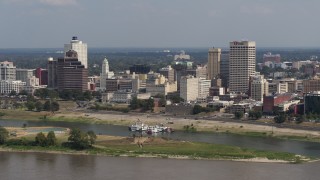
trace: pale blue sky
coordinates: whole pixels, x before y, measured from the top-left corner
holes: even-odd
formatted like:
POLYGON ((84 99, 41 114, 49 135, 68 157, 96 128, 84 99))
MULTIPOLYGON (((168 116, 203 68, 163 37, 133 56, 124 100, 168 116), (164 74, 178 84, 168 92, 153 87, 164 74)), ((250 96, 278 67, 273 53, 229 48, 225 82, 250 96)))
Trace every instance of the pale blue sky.
POLYGON ((40 48, 61 47, 70 40, 72 35, 76 35, 82 40, 88 43, 88 47, 209 47, 214 46, 227 47, 229 41, 238 40, 255 40, 258 47, 319 47, 320 43, 319 0, 0 0, 0 48, 40 48))

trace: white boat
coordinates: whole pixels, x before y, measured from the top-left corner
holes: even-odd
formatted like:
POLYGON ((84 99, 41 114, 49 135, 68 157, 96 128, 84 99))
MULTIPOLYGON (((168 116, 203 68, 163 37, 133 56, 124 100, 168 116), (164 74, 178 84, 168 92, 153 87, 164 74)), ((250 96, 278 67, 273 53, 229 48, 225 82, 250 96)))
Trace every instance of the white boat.
POLYGON ((137 131, 146 131, 148 129, 148 125, 146 125, 142 123, 136 122, 136 123, 130 126, 129 125, 129 130, 134 132, 137 131))
POLYGON ((160 132, 159 131, 159 129, 155 126, 149 126, 147 130, 147 134, 152 134, 160 132))
POLYGON ((159 126, 159 125, 154 126, 157 128, 159 132, 165 132, 166 131, 168 127, 166 127, 162 125, 159 126))

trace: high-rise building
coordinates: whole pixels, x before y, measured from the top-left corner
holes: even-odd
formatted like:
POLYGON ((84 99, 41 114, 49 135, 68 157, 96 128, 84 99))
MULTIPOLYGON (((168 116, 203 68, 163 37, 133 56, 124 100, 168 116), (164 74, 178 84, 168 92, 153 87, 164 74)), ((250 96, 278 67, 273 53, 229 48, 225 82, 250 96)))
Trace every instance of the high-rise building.
POLYGON ((48 88, 55 89, 57 88, 57 63, 58 61, 53 59, 51 56, 49 59, 48 57, 48 62, 47 66, 48 70, 48 88))
POLYGON ((227 89, 229 86, 229 53, 223 53, 221 54, 220 69, 220 77, 222 81, 222 87, 225 87, 227 89))
POLYGON ((237 92, 248 93, 249 87, 249 77, 255 73, 256 57, 256 43, 252 41, 243 41, 239 42, 235 41, 234 42, 230 42, 230 51, 229 64, 230 62, 229 69, 229 87, 231 92, 237 92))
POLYGON ((48 85, 48 71, 47 69, 37 68, 35 72, 36 72, 35 74, 36 78, 39 78, 39 81, 40 85, 48 85))
POLYGON ((264 95, 268 95, 268 83, 266 79, 264 79, 264 76, 259 73, 254 74, 256 75, 250 76, 250 90, 249 94, 251 98, 257 101, 261 101, 262 103, 264 95))
POLYGON ((169 82, 174 82, 175 78, 174 74, 175 74, 174 70, 169 64, 168 66, 160 69, 159 72, 159 73, 167 78, 169 82))
POLYGON ((190 101, 195 101, 197 99, 199 91, 197 90, 199 90, 198 86, 199 82, 199 78, 196 78, 192 76, 182 76, 180 82, 180 97, 184 99, 185 102, 190 101))
POLYGON ((220 73, 220 65, 221 53, 221 49, 219 48, 210 48, 208 54, 208 60, 207 71, 208 79, 213 79, 218 77, 220 73))
POLYGON ((23 82, 27 82, 29 78, 33 77, 35 75, 34 70, 35 69, 16 69, 16 80, 21 80, 23 82))
POLYGON ((73 50, 77 52, 78 56, 78 58, 81 63, 86 69, 88 68, 87 51, 87 44, 82 42, 83 41, 78 40, 78 39, 75 35, 70 42, 70 44, 65 44, 64 47, 64 52, 65 56, 66 54, 69 50, 73 50))
POLYGON ((206 98, 209 94, 209 90, 211 86, 211 80, 207 80, 204 78, 199 78, 192 76, 184 76, 181 78, 180 85, 180 97, 184 99, 186 101, 194 101, 198 99, 196 98, 206 98))
POLYGON ((13 64, 13 62, 3 61, 5 62, 0 62, 0 80, 7 80, 12 81, 16 80, 16 68, 13 64))
POLYGON ((313 79, 303 80, 303 92, 305 93, 309 93, 315 91, 320 91, 320 78, 315 78, 313 79))
POLYGON ((105 90, 106 88, 106 79, 110 79, 110 78, 114 77, 114 73, 111 71, 109 71, 109 64, 107 58, 105 57, 102 64, 102 73, 100 75, 100 88, 101 90, 105 90))
POLYGON ((304 96, 304 104, 305 102, 304 110, 304 114, 311 114, 309 113, 316 114, 320 115, 320 107, 319 109, 320 103, 320 91, 313 91, 315 92, 306 93, 304 96))
POLYGON ((59 91, 68 90, 75 90, 84 91, 88 90, 88 71, 77 57, 77 52, 73 50, 68 50, 70 51, 66 52, 66 57, 62 58, 59 58, 57 64, 57 86, 59 91))
POLYGON ((205 97, 209 96, 209 90, 211 86, 211 80, 208 80, 204 78, 199 78, 198 93, 198 97, 196 98, 207 98, 205 97))

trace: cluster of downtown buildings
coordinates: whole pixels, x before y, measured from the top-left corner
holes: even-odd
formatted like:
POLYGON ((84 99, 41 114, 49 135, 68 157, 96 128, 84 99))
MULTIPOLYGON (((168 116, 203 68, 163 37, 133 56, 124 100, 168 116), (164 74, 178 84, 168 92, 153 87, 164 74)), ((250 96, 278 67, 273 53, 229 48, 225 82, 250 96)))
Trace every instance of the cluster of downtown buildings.
MULTIPOLYGON (((129 70, 122 72, 113 72, 109 70, 109 64, 107 58, 103 59, 100 76, 88 77, 88 61, 87 44, 73 37, 70 43, 64 45, 64 57, 56 59, 48 58, 47 69, 38 68, 34 70, 24 69, 17 69, 12 62, 0 62, 0 94, 8 94, 12 91, 19 92, 23 89, 32 94, 35 89, 44 88, 55 89, 59 91, 67 90, 92 91, 102 91, 102 102, 129 103, 134 95, 141 99, 146 99, 160 94, 167 97, 174 96, 180 96, 185 102, 181 104, 172 104, 168 101, 168 107, 172 109, 177 108, 176 114, 181 109, 181 113, 186 114, 184 108, 196 103, 206 106, 217 106, 227 112, 247 112, 251 110, 257 110, 272 114, 276 109, 280 111, 286 111, 292 106, 296 113, 302 113, 309 108, 303 101, 305 96, 319 98, 320 94, 314 91, 320 91, 320 80, 315 77, 311 79, 298 80, 294 78, 282 78, 281 73, 274 73, 272 79, 265 77, 256 71, 256 43, 252 41, 234 41, 229 43, 229 51, 223 51, 219 48, 210 48, 208 52, 208 63, 204 65, 194 65, 189 55, 184 52, 174 56, 172 64, 162 68, 157 72, 151 72, 149 65, 133 65, 129 70)), ((280 67, 285 69, 305 67, 306 73, 310 73, 314 76, 320 68, 317 61, 281 62, 281 56, 269 54, 264 54, 264 62, 257 65, 261 67, 266 66, 273 68, 280 67)))

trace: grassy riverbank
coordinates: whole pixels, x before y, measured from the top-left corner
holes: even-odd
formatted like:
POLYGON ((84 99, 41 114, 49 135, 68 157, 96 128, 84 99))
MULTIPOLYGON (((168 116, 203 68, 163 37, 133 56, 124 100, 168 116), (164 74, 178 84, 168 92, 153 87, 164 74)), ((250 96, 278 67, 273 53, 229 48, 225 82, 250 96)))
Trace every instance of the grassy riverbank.
MULTIPOLYGON (((188 159, 226 160, 248 161, 261 162, 270 162, 293 163, 309 162, 313 158, 304 157, 289 153, 281 152, 263 151, 246 148, 242 148, 233 146, 220 145, 203 143, 176 141, 160 138, 149 138, 145 137, 139 138, 128 138, 109 136, 99 136, 96 145, 90 149, 79 151, 73 150, 59 145, 52 147, 26 146, 0 146, 0 151, 29 152, 43 152, 47 153, 70 154, 93 155, 118 156, 131 157, 150 157, 165 158, 188 159), (138 146, 141 142, 142 146, 138 146)), ((28 139, 32 139, 32 137, 28 135, 28 139)), ((65 137, 58 137, 61 139, 65 139, 65 137)))
MULTIPOLYGON (((138 119, 142 120, 145 124, 153 125, 161 123, 167 123, 166 118, 160 115, 153 118, 144 114, 118 114, 102 111, 87 113, 80 111, 68 111, 64 110, 54 114, 46 112, 35 112, 20 110, 3 110, 1 111, 6 114, 1 119, 16 120, 41 121, 48 121, 71 122, 79 123, 100 124, 107 124, 127 126, 133 124, 138 119)), ((242 123, 242 122, 237 123, 233 122, 197 120, 173 118, 174 124, 168 125, 176 130, 183 130, 183 127, 192 123, 198 132, 223 133, 227 133, 246 136, 257 137, 271 137, 283 139, 296 140, 301 141, 320 142, 320 135, 319 131, 298 130, 294 129, 277 128, 270 126, 266 126, 242 123)))

